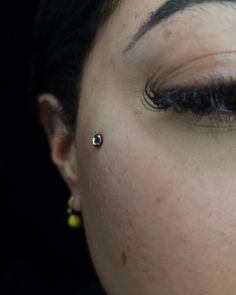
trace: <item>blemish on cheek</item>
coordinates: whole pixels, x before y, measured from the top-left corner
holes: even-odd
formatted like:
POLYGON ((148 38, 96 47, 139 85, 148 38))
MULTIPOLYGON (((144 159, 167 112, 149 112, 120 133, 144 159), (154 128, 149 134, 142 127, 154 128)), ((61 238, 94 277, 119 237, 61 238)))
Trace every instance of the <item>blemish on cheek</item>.
POLYGON ((171 277, 170 273, 163 267, 162 269, 163 273, 166 277, 170 279, 171 277))
POLYGON ((165 31, 163 35, 163 39, 165 40, 169 39, 172 34, 172 32, 168 30, 169 31, 165 31))
POLYGON ((121 257, 122 263, 124 266, 127 262, 127 258, 126 253, 123 249, 121 257))
POLYGON ((156 202, 159 206, 161 202, 161 199, 157 197, 156 200, 156 202))

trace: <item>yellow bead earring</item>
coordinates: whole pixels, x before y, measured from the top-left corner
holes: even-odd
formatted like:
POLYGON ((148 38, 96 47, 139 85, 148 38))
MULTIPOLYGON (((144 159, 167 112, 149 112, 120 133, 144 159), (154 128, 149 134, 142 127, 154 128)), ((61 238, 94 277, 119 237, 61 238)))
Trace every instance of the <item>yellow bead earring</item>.
POLYGON ((69 216, 67 220, 67 223, 69 227, 77 229, 80 229, 82 225, 82 218, 80 213, 79 212, 75 212, 75 211, 69 208, 68 210, 67 208, 67 213, 69 216))
POLYGON ((67 211, 66 211, 69 216, 67 220, 67 225, 72 228, 76 229, 80 229, 82 225, 82 217, 81 212, 77 211, 73 209, 72 209, 71 205, 73 198, 72 196, 71 199, 70 199, 67 211))

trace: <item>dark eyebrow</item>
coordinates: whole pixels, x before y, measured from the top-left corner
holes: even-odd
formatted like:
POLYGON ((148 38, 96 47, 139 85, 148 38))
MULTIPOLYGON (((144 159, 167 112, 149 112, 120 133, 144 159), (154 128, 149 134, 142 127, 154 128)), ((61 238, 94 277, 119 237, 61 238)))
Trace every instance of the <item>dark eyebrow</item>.
POLYGON ((207 3, 218 3, 223 4, 227 2, 236 3, 236 0, 167 0, 163 5, 154 12, 151 12, 149 17, 139 29, 129 44, 124 50, 123 52, 124 54, 134 47, 135 43, 140 39, 149 31, 154 27, 159 24, 165 20, 166 20, 176 13, 184 10, 187 8, 197 5, 207 3))

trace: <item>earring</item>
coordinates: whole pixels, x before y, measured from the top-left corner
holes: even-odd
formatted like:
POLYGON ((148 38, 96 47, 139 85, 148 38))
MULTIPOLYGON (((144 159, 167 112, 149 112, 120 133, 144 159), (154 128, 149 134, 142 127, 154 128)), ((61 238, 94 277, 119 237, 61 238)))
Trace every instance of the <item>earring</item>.
POLYGON ((67 220, 67 223, 69 227, 77 229, 80 229, 82 225, 82 217, 80 213, 70 208, 68 208, 67 211, 67 213, 69 216, 67 220))
POLYGON ((67 223, 69 227, 77 229, 80 229, 82 225, 82 216, 81 212, 77 211, 73 209, 72 210, 72 205, 73 197, 71 197, 69 201, 68 207, 66 211, 67 215, 69 215, 68 220, 67 218, 67 223))
POLYGON ((96 147, 101 147, 103 143, 103 138, 101 134, 95 134, 92 140, 92 144, 96 147))

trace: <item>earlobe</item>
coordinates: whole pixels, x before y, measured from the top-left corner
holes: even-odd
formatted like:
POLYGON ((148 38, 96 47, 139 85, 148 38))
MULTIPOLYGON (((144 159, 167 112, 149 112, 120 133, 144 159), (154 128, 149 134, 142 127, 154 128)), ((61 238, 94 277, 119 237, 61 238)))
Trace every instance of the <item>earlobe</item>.
POLYGON ((68 208, 77 212, 80 212, 81 210, 80 198, 77 197, 73 195, 72 194, 68 201, 68 208))

